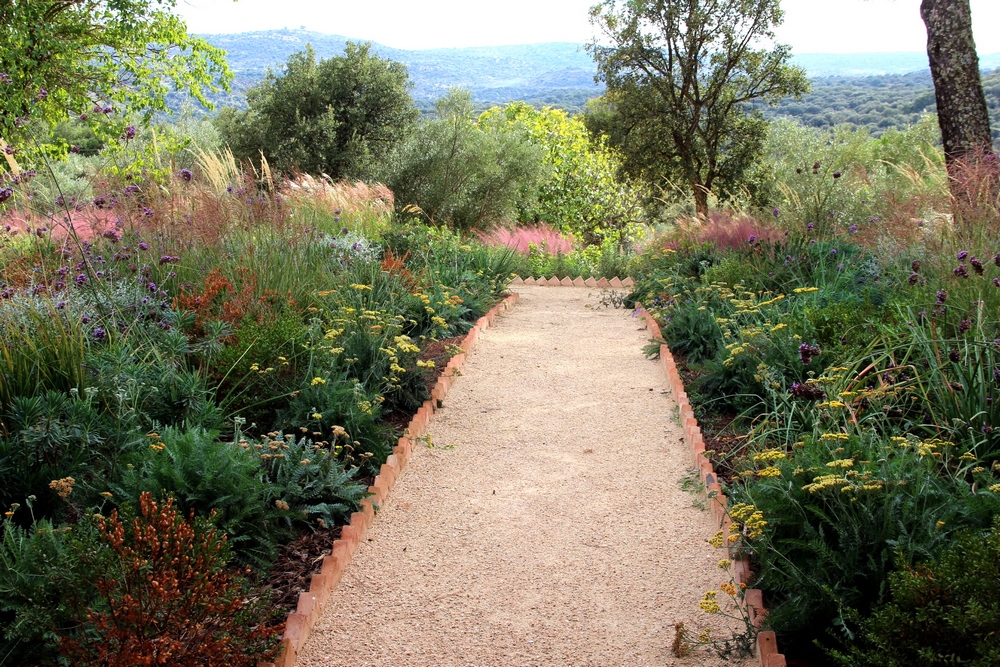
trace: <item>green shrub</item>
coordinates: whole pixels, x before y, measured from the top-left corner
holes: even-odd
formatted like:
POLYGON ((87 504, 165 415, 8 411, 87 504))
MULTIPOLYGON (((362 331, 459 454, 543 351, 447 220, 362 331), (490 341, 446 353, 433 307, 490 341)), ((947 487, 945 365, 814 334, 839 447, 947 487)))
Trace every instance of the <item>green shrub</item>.
POLYGON ((954 541, 936 559, 914 566, 903 563, 889 578, 891 601, 878 609, 864 622, 858 647, 838 654, 840 665, 862 667, 866 666, 905 667, 920 665, 931 667, 959 664, 978 667, 1000 664, 1000 647, 996 641, 1000 623, 1000 597, 994 584, 1000 580, 1000 524, 995 523, 991 532, 985 538, 978 531, 956 534, 954 541))
POLYGON ((904 438, 882 439, 869 430, 851 436, 837 430, 805 436, 788 449, 758 450, 746 459, 741 481, 727 492, 732 499, 750 504, 763 514, 766 525, 757 539, 750 540, 759 584, 769 598, 769 623, 794 646, 808 645, 818 628, 829 629, 843 639, 856 630, 855 619, 864 618, 887 599, 889 575, 902 563, 908 565, 937 556, 952 540, 956 530, 986 528, 1000 509, 1000 494, 982 489, 990 483, 979 480, 970 484, 969 470, 978 463, 974 457, 958 456, 952 443, 933 439, 904 438))
POLYGON ((87 519, 73 526, 57 526, 45 519, 40 519, 27 529, 8 521, 0 521, 0 654, 10 664, 56 664, 60 638, 73 634, 97 596, 92 583, 108 572, 110 567, 110 553, 102 548, 94 524, 87 519))
POLYGON ((355 479, 365 458, 365 453, 356 448, 350 433, 340 427, 331 428, 330 441, 315 441, 311 438, 286 436, 279 432, 262 435, 258 441, 252 442, 240 437, 237 442, 239 446, 257 457, 276 498, 276 505, 287 506, 289 513, 283 520, 290 525, 292 521, 304 523, 312 527, 330 527, 348 521, 351 513, 357 510, 361 499, 367 495, 367 487, 355 479))
POLYGON ((257 456, 231 442, 219 441, 217 432, 200 429, 183 430, 169 427, 160 434, 151 434, 149 448, 139 462, 125 475, 120 484, 120 496, 137 503, 141 494, 147 492, 159 497, 173 497, 182 513, 194 512, 204 518, 215 512, 213 523, 226 535, 238 561, 265 571, 276 555, 278 542, 282 535, 278 524, 287 514, 275 505, 277 498, 257 456))

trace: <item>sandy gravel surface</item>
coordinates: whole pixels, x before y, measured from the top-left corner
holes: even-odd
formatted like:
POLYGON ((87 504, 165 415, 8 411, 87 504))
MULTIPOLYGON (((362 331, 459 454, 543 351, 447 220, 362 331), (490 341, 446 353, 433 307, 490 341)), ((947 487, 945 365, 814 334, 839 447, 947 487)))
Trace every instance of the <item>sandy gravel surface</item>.
POLYGON ((523 286, 517 306, 485 333, 430 427, 433 448, 419 444, 295 664, 305 666, 645 666, 729 664, 702 653, 676 660, 670 650, 678 620, 695 629, 720 621, 697 609, 704 591, 723 583, 725 575, 716 565, 721 555, 704 542, 715 530, 708 512, 693 507, 693 495, 680 490, 679 481, 692 460, 677 424, 661 368, 640 354, 647 337, 641 321, 620 310, 597 309, 596 289, 523 286))

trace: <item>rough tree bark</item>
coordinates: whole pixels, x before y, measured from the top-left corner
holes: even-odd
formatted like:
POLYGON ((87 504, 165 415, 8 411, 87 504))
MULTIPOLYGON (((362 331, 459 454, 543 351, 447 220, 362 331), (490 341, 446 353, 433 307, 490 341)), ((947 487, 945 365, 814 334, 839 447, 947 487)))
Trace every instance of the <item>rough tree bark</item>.
POLYGON ((979 158, 992 152, 991 132, 987 106, 981 82, 979 61, 973 37, 970 5, 968 0, 922 0, 920 10, 928 35, 927 49, 936 98, 938 115, 949 172, 954 176, 953 168, 959 161, 979 158))

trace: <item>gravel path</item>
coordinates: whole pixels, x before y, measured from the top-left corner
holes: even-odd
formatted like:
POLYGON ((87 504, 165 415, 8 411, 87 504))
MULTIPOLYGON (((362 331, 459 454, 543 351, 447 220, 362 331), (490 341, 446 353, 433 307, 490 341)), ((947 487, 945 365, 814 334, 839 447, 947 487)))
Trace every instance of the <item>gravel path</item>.
POLYGON ((679 489, 691 459, 659 366, 640 354, 647 337, 641 321, 622 311, 597 307, 596 289, 523 286, 517 306, 480 336, 478 345, 429 428, 433 447, 420 443, 326 607, 295 665, 361 667, 695 665, 729 664, 700 652, 680 660, 671 655, 675 624, 719 630, 722 619, 704 614, 697 606, 705 591, 727 580, 716 564, 721 556, 704 542, 716 531, 708 512, 693 507, 694 496, 679 489))

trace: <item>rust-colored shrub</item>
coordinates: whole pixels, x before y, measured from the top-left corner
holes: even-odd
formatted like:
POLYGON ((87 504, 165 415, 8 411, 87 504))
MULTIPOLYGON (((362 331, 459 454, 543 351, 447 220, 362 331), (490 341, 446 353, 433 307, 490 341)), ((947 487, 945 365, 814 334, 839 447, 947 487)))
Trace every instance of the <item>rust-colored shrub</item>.
POLYGON ((283 624, 268 625, 265 619, 267 612, 260 601, 252 600, 245 594, 243 577, 225 568, 227 557, 225 538, 203 522, 185 521, 174 508, 172 499, 157 504, 149 493, 141 494, 139 515, 128 528, 115 512, 107 519, 97 520, 101 541, 114 552, 116 567, 94 583, 101 603, 88 614, 84 630, 74 639, 65 639, 60 650, 77 666, 128 667, 155 665, 214 667, 239 667, 256 665, 259 660, 274 655, 278 636, 283 624))
POLYGON ((406 268, 406 261, 411 253, 407 252, 401 257, 395 255, 391 249, 387 249, 381 264, 381 269, 391 274, 398 276, 410 291, 416 289, 417 282, 411 271, 406 268))
POLYGON ((198 292, 182 287, 181 294, 174 298, 174 309, 192 311, 195 315, 195 326, 198 333, 208 320, 217 319, 224 321, 234 327, 238 326, 245 318, 250 317, 259 324, 263 324, 277 310, 296 307, 289 294, 283 295, 274 290, 259 290, 257 277, 249 269, 242 267, 234 270, 234 277, 242 283, 240 289, 216 267, 205 278, 202 290, 198 292))

